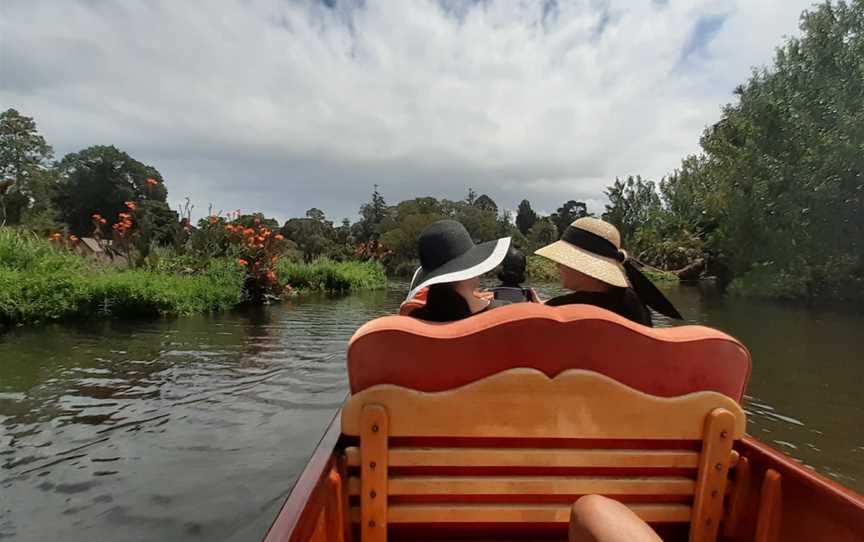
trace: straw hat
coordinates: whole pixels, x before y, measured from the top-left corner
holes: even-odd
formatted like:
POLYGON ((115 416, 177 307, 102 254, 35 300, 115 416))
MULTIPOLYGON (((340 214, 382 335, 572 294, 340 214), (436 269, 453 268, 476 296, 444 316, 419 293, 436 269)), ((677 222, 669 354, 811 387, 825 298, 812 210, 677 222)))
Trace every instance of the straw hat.
POLYGON ((630 286, 623 264, 627 257, 625 252, 620 248, 620 233, 612 224, 596 218, 585 217, 576 220, 563 232, 561 239, 537 250, 536 254, 613 286, 626 287, 630 286))

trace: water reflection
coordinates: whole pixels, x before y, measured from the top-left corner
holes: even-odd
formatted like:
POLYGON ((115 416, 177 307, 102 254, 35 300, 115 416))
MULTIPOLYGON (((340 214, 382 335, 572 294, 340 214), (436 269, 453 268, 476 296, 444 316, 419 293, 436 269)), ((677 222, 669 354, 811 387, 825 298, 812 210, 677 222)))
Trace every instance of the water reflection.
MULTIPOLYGON (((316 297, 276 307, 258 308, 229 314, 151 322, 96 322, 16 330, 0 337, 0 536, 24 540, 109 538, 113 540, 257 540, 268 525, 319 435, 345 395, 344 354, 348 338, 362 322, 396 310, 402 291, 395 289, 343 297, 316 297)), ((864 413, 857 386, 864 378, 859 334, 864 318, 719 298, 693 288, 672 288, 668 294, 691 322, 705 322, 741 338, 754 354, 754 371, 748 398, 751 433, 860 491, 864 477, 864 441, 860 429, 864 413)), ((557 292, 551 287, 542 289, 548 297, 557 292)))

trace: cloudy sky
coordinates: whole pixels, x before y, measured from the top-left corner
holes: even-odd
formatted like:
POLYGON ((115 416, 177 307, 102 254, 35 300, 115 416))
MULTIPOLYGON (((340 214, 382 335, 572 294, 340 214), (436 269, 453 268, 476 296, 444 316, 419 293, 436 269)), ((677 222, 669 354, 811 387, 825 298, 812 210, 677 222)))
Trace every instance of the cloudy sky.
POLYGON ((747 78, 753 66, 767 65, 784 36, 797 35, 798 17, 810 0, 357 0, 349 1, 233 0, 182 1, 2 0, 0 4, 0 108, 13 107, 34 118, 58 156, 96 144, 113 144, 162 171, 173 205, 189 195, 199 215, 208 208, 256 210, 284 219, 318 206, 334 219, 356 219, 358 208, 377 183, 388 202, 421 195, 462 199, 470 186, 510 209, 527 196, 537 209, 549 212, 568 199, 587 200, 591 210, 602 211, 603 190, 615 177, 634 173, 656 179, 675 168, 682 157, 697 150, 701 129, 717 119, 733 88, 747 78))

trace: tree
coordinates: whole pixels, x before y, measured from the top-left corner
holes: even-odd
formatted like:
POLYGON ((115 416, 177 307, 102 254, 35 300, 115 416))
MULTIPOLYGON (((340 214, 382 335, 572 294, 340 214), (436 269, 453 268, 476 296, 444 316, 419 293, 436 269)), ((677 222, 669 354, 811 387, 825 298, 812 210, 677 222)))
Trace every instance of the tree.
POLYGON ((471 188, 469 186, 469 190, 465 201, 468 205, 474 205, 477 198, 476 192, 471 188))
POLYGON ((555 225, 548 217, 537 221, 532 228, 527 236, 530 249, 532 251, 551 243, 557 240, 559 234, 555 225))
POLYGON ((379 227, 386 217, 387 213, 387 206, 385 200, 378 190, 378 185, 376 184, 373 191, 371 201, 362 205, 360 210, 361 220, 357 223, 356 235, 363 243, 373 239, 377 240, 380 235, 379 227))
POLYGON ((91 216, 96 213, 110 220, 127 211, 126 202, 136 202, 139 208, 136 223, 142 229, 138 248, 145 257, 151 241, 156 240, 164 243, 170 237, 167 233, 177 226, 179 218, 175 211, 171 211, 166 202, 167 192, 161 175, 154 167, 141 163, 113 146, 95 146, 65 156, 58 166, 61 177, 57 187, 55 203, 62 219, 69 227, 72 233, 80 236, 89 235, 92 230, 91 216))
POLYGON ((302 253, 305 261, 309 262, 322 256, 331 254, 337 246, 335 241, 336 235, 331 221, 327 221, 323 212, 315 207, 306 211, 306 218, 292 218, 286 222, 281 231, 286 238, 294 242, 302 253))
POLYGON ((486 194, 482 194, 474 201, 472 205, 477 208, 481 210, 490 212, 494 214, 498 214, 498 207, 496 203, 486 194))
POLYGON ((645 226, 661 211, 661 201, 653 181, 645 181, 639 176, 629 176, 624 182, 616 177, 615 183, 607 189, 605 193, 609 200, 602 218, 617 227, 621 235, 623 244, 629 246, 638 228, 645 226))
POLYGON ((580 218, 588 216, 586 203, 573 200, 569 200, 556 210, 556 212, 549 217, 555 225, 559 233, 563 233, 566 228, 574 221, 580 218))
POLYGON ((516 223, 517 227, 522 234, 527 236, 531 229, 538 220, 538 216, 532 209, 529 201, 525 198, 519 205, 517 209, 516 223))
POLYGON ((0 114, 0 225, 25 223, 44 226, 53 222, 53 210, 50 202, 54 179, 48 164, 53 157, 53 149, 38 132, 34 118, 24 116, 14 109, 9 109, 0 114))

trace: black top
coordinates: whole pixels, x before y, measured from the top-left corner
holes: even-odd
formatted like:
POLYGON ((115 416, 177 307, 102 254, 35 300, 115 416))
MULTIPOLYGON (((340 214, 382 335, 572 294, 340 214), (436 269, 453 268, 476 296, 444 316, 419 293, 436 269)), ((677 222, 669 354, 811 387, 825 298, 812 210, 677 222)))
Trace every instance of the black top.
POLYGON ((545 303, 550 306, 557 306, 573 304, 587 304, 600 307, 616 313, 642 325, 653 327, 650 312, 639 299, 634 291, 630 288, 613 287, 605 292, 575 292, 555 297, 545 303))
POLYGON ((471 313, 467 301, 458 293, 445 285, 434 285, 430 287, 425 306, 410 313, 411 317, 434 322, 448 322, 460 320, 510 303, 506 301, 495 299, 484 309, 475 313, 471 313))

